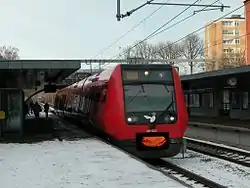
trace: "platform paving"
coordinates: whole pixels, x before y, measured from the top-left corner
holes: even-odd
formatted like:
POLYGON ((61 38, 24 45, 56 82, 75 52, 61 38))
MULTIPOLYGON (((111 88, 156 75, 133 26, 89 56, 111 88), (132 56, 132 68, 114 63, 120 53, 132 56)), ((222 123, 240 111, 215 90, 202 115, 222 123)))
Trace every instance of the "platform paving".
POLYGON ((249 128, 250 130, 250 120, 235 120, 227 118, 215 118, 199 117, 189 117, 189 123, 195 122, 198 123, 203 123, 217 125, 228 126, 244 128, 249 128))
POLYGON ((50 140, 54 140, 57 139, 61 141, 64 140, 75 140, 94 137, 88 133, 87 133, 75 125, 69 122, 65 121, 54 114, 49 112, 49 116, 47 120, 45 117, 45 113, 41 111, 39 119, 35 119, 33 114, 27 116, 25 122, 24 120, 24 124, 23 135, 11 134, 6 134, 2 139, 1 137, 0 142, 9 142, 28 143, 32 143, 50 140))

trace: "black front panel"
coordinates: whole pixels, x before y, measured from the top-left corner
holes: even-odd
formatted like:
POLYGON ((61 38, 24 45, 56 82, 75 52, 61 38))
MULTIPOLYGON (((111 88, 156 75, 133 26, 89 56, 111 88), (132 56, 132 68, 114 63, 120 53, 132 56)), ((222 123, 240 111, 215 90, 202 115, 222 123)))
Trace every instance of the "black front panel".
POLYGON ((128 84, 124 86, 124 98, 125 106, 126 120, 128 124, 146 124, 150 123, 148 118, 155 114, 156 120, 154 121, 158 124, 168 124, 175 123, 177 118, 176 107, 175 97, 174 92, 174 86, 165 84, 134 84, 132 85, 128 84), (174 121, 170 121, 169 117, 174 117, 175 119, 174 121))
POLYGON ((144 65, 122 65, 122 75, 124 95, 124 102, 125 116, 127 124, 135 125, 144 124, 149 124, 150 120, 149 118, 155 115, 156 119, 154 123, 159 124, 172 124, 176 122, 177 118, 176 107, 175 94, 174 81, 173 77, 172 68, 170 65, 157 65, 148 64, 144 65))
POLYGON ((145 133, 137 133, 136 136, 136 146, 137 150, 143 151, 148 150, 159 150, 168 149, 169 147, 169 133, 167 132, 149 132, 145 133), (155 137, 157 136, 161 136, 166 137, 164 138, 168 141, 165 144, 160 147, 148 147, 142 144, 142 139, 145 137, 155 137))
POLYGON ((149 70, 146 69, 142 70, 123 70, 123 81, 126 82, 133 82, 131 81, 138 82, 173 82, 172 72, 171 69, 165 70, 149 70))

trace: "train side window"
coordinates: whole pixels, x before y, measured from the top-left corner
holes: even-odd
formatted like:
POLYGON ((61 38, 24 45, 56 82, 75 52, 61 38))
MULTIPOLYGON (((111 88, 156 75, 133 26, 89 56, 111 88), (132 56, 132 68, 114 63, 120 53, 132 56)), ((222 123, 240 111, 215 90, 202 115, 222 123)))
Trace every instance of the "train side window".
POLYGON ((82 113, 84 110, 83 111, 85 104, 85 97, 81 96, 79 108, 79 109, 82 113))
POLYGON ((101 92, 97 92, 95 96, 95 101, 98 102, 99 102, 101 94, 99 93, 101 92))
POLYGON ((90 100, 94 100, 95 98, 95 92, 91 92, 88 97, 89 97, 90 100))
POLYGON ((105 87, 103 90, 103 95, 102 102, 105 103, 106 101, 107 93, 107 89, 105 87))
POLYGON ((93 92, 91 92, 91 93, 87 95, 85 101, 86 99, 85 113, 89 113, 92 100, 93 92))

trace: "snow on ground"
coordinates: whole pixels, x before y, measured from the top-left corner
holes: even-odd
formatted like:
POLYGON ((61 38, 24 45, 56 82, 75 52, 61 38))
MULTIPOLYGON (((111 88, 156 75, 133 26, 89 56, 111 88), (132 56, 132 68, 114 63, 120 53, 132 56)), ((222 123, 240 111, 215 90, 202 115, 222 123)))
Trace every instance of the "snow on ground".
POLYGON ((234 147, 223 144, 216 143, 214 142, 208 141, 197 139, 186 137, 183 138, 188 138, 190 140, 196 141, 207 144, 214 146, 216 146, 229 149, 236 151, 242 152, 250 154, 250 151, 234 147))
POLYGON ((219 159, 188 150, 186 154, 186 158, 185 159, 181 159, 182 155, 179 155, 170 159, 164 159, 193 172, 228 187, 243 188, 249 188, 250 186, 250 168, 239 165, 219 159))
POLYGON ((29 187, 36 188, 78 188, 88 187, 127 188, 140 187, 145 188, 150 187, 165 188, 184 187, 184 186, 165 176, 159 172, 151 169, 120 151, 95 139, 86 139, 84 140, 68 142, 51 141, 34 144, 0 144, 0 177, 1 187, 8 188, 25 188, 29 187))

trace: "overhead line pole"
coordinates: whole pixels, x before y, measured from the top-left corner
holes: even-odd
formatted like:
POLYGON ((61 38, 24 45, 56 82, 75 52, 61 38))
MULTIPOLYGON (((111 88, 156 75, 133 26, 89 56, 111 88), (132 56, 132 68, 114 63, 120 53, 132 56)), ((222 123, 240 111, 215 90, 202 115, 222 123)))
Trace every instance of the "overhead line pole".
POLYGON ((205 7, 214 8, 212 9, 207 9, 206 11, 212 10, 216 10, 219 9, 223 12, 225 8, 230 8, 230 6, 226 6, 222 4, 221 5, 217 5, 199 4, 192 4, 186 3, 188 4, 182 3, 162 3, 152 2, 155 0, 149 0, 145 2, 145 3, 140 6, 136 8, 126 12, 126 14, 121 14, 121 10, 120 3, 121 0, 117 0, 117 14, 116 16, 118 21, 119 21, 123 18, 130 16, 131 14, 147 5, 153 5, 176 6, 183 6, 200 7, 205 7), (216 8, 218 9, 215 9, 216 8))
POLYGON ((186 6, 201 7, 205 7, 216 8, 220 8, 224 9, 225 8, 230 8, 230 6, 226 6, 222 4, 223 5, 214 5, 198 4, 193 4, 195 5, 191 4, 175 3, 160 3, 148 2, 148 4, 155 5, 159 5, 174 6, 186 6))

